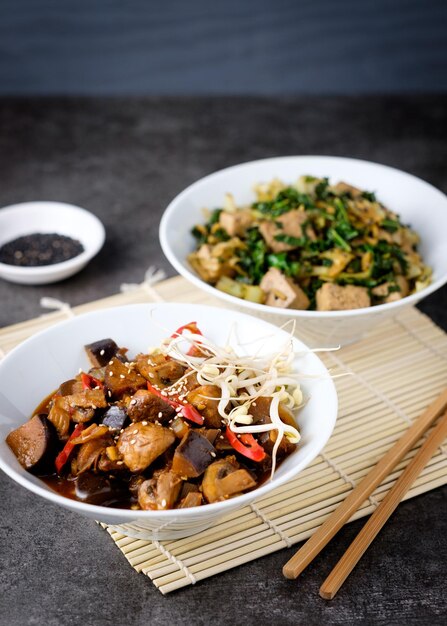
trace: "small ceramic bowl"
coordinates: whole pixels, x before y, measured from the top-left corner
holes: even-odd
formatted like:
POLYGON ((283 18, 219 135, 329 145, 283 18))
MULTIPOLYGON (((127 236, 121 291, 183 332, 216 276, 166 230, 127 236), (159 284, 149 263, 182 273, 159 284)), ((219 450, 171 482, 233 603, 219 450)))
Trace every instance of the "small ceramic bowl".
POLYGON ((334 384, 321 360, 301 342, 293 338, 295 357, 292 365, 293 371, 302 373, 302 390, 307 401, 296 417, 302 438, 296 450, 280 464, 273 477, 254 490, 224 501, 190 508, 156 511, 138 511, 92 505, 67 498, 51 490, 43 481, 29 473, 20 465, 5 441, 6 435, 25 422, 42 399, 81 368, 89 368, 83 345, 105 337, 112 337, 120 345, 126 346, 133 355, 152 346, 156 346, 176 328, 194 319, 206 335, 218 345, 225 345, 229 342, 241 354, 271 354, 290 339, 288 334, 266 322, 244 314, 206 306, 170 303, 140 304, 97 311, 74 318, 51 327, 37 334, 11 351, 0 363, 0 468, 20 485, 52 503, 85 516, 108 523, 119 533, 145 540, 154 539, 173 539, 195 534, 213 525, 219 518, 248 504, 295 477, 319 454, 333 431, 337 413, 337 396, 334 384), (234 329, 229 340, 230 327, 234 329))
POLYGON ((30 285, 48 284, 65 279, 81 270, 101 249, 105 240, 105 228, 98 218, 86 210, 63 202, 41 202, 29 202, 9 206, 0 210, 0 246, 19 237, 36 233, 55 233, 70 237, 81 242, 84 248, 83 252, 75 257, 63 262, 37 267, 22 267, 0 263, 0 277, 11 282, 30 285))
POLYGON ((199 180, 180 193, 167 207, 160 224, 160 242, 165 255, 177 271, 198 287, 234 307, 281 325, 290 318, 296 320, 298 334, 311 346, 347 344, 359 339, 380 322, 401 312, 405 307, 414 305, 447 282, 447 196, 421 179, 396 169, 375 163, 347 158, 319 156, 292 156, 267 159, 240 164, 217 172, 199 180), (421 238, 420 251, 424 260, 433 270, 433 279, 431 284, 418 292, 394 302, 361 309, 334 311, 291 310, 253 303, 227 294, 204 282, 187 262, 187 255, 195 249, 196 242, 190 232, 193 226, 204 221, 203 208, 211 209, 221 206, 225 193, 233 193, 237 206, 254 202, 253 185, 277 178, 291 184, 304 174, 320 177, 328 176, 331 182, 344 181, 365 190, 374 191, 385 206, 399 214, 403 222, 411 225, 421 238))

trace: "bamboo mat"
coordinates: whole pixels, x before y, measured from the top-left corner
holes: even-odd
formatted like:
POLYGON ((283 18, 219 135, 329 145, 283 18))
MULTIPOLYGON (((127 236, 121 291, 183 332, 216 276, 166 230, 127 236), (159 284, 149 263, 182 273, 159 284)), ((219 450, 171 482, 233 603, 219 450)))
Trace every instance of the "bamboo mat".
MULTIPOLYGON (((296 543, 310 536, 446 385, 447 381, 447 335, 428 318, 416 309, 408 309, 397 317, 377 327, 366 339, 333 353, 324 354, 322 358, 333 371, 347 371, 352 375, 336 379, 340 405, 336 428, 324 451, 293 481, 279 488, 254 504, 229 515, 211 529, 189 538, 160 542, 151 542, 124 536, 103 525, 131 566, 149 577, 160 591, 165 594, 296 543)), ((146 282, 121 294, 72 308, 67 303, 47 302, 60 310, 0 330, 0 358, 16 345, 34 333, 70 316, 106 307, 142 302, 169 301, 223 305, 220 301, 208 296, 179 276, 153 285, 146 282)), ((444 445, 430 461, 406 496, 410 498, 447 483, 447 450, 444 445)), ((351 520, 370 514, 384 497, 420 446, 420 441, 354 515, 351 520)))

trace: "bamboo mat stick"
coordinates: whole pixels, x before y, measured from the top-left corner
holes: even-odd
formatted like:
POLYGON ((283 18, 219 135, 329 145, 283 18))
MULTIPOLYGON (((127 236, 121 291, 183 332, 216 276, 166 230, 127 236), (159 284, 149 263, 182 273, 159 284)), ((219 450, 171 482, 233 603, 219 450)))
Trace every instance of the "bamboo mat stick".
POLYGON ((445 408, 447 401, 447 388, 443 393, 435 400, 415 423, 407 431, 403 436, 389 451, 358 486, 354 489, 336 511, 291 559, 284 565, 283 572, 285 577, 294 579, 299 575, 348 520, 352 514, 382 481, 396 464, 418 440, 445 408))
POLYGON ((352 571, 362 556, 401 501, 403 497, 435 451, 437 447, 441 444, 447 435, 447 412, 427 439, 417 454, 388 493, 380 505, 372 515, 320 588, 320 596, 326 599, 333 599, 336 594, 346 579, 352 571))

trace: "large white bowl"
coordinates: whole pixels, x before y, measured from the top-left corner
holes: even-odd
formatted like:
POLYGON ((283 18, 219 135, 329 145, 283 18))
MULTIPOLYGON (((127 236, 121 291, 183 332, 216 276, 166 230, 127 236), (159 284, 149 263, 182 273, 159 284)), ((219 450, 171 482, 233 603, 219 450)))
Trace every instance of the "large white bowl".
POLYGON ((22 203, 5 207, 0 210, 0 246, 19 237, 35 233, 55 233, 70 237, 81 242, 84 248, 83 252, 69 260, 53 264, 33 267, 17 266, 0 263, 0 277, 11 282, 30 285, 48 284, 65 279, 80 271, 101 249, 105 240, 105 230, 101 221, 94 215, 88 211, 77 206, 59 202, 40 201, 22 203))
POLYGON ((275 323, 281 323, 290 318, 297 320, 297 331, 312 345, 323 344, 344 344, 357 340, 380 321, 396 314, 405 307, 412 306, 447 282, 447 197, 431 185, 411 175, 387 166, 360 160, 337 157, 307 156, 293 156, 267 159, 237 165, 214 173, 189 186, 172 201, 166 210, 160 224, 160 242, 165 255, 177 271, 197 286, 237 308, 250 311, 275 323), (190 232, 195 224, 203 222, 203 207, 212 209, 222 205, 224 194, 228 192, 233 193, 237 206, 254 202, 253 186, 257 183, 269 181, 276 177, 287 183, 295 182, 303 173, 319 177, 328 176, 332 182, 344 181, 363 189, 376 192, 381 202, 401 216, 403 222, 411 225, 421 236, 420 250, 425 262, 433 268, 433 283, 419 292, 395 302, 357 310, 326 312, 291 310, 256 304, 233 297, 218 290, 204 282, 188 264, 187 256, 195 247, 195 241, 190 232))
POLYGON ((258 350, 276 351, 288 334, 265 322, 243 314, 204 306, 162 303, 147 305, 134 305, 98 311, 69 320, 48 329, 29 339, 9 353, 0 364, 0 468, 18 483, 51 502, 114 526, 120 533, 144 539, 163 539, 187 536, 198 532, 212 525, 218 518, 253 501, 293 478, 316 457, 327 441, 334 427, 337 413, 337 398, 334 384, 322 362, 299 341, 294 339, 296 356, 293 369, 315 377, 303 379, 303 389, 309 401, 299 414, 298 421, 302 436, 299 446, 280 466, 273 479, 253 491, 226 501, 195 508, 166 511, 133 511, 91 505, 66 498, 55 493, 41 481, 23 469, 5 442, 8 433, 26 420, 42 399, 63 381, 72 377, 80 367, 87 368, 88 364, 83 345, 105 337, 111 337, 134 354, 155 345, 180 326, 191 321, 196 321, 206 334, 216 342, 223 345, 227 342, 230 328, 234 325, 239 341, 245 343, 247 354, 258 350))

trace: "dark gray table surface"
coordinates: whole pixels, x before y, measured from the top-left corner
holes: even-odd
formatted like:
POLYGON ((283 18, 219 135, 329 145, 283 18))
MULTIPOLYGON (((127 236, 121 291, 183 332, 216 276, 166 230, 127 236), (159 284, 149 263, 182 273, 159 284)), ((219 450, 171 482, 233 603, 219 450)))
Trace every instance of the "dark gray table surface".
MULTIPOLYGON (((60 284, 44 287, 26 287, 0 282, 0 327, 41 314, 39 299, 45 294, 76 304, 118 292, 121 282, 139 282, 151 263, 173 274, 160 249, 157 236, 159 218, 167 203, 185 186, 211 171, 242 161, 278 155, 315 154, 351 156, 385 163, 408 171, 447 191, 447 96, 270 99, 244 98, 58 99, 0 99, 0 206, 23 201, 45 199, 71 202, 91 210, 101 218, 107 228, 107 242, 101 253, 82 273, 60 284)), ((401 504, 334 601, 327 603, 318 597, 318 586, 362 525, 362 521, 347 525, 297 581, 284 580, 280 568, 297 548, 278 552, 163 598, 146 577, 133 571, 106 534, 95 523, 53 506, 13 484, 4 474, 0 474, 0 626, 100 624, 302 624, 443 624, 446 612, 446 487, 401 504)), ((421 303, 422 309, 447 330, 447 292, 444 288, 421 303)))

